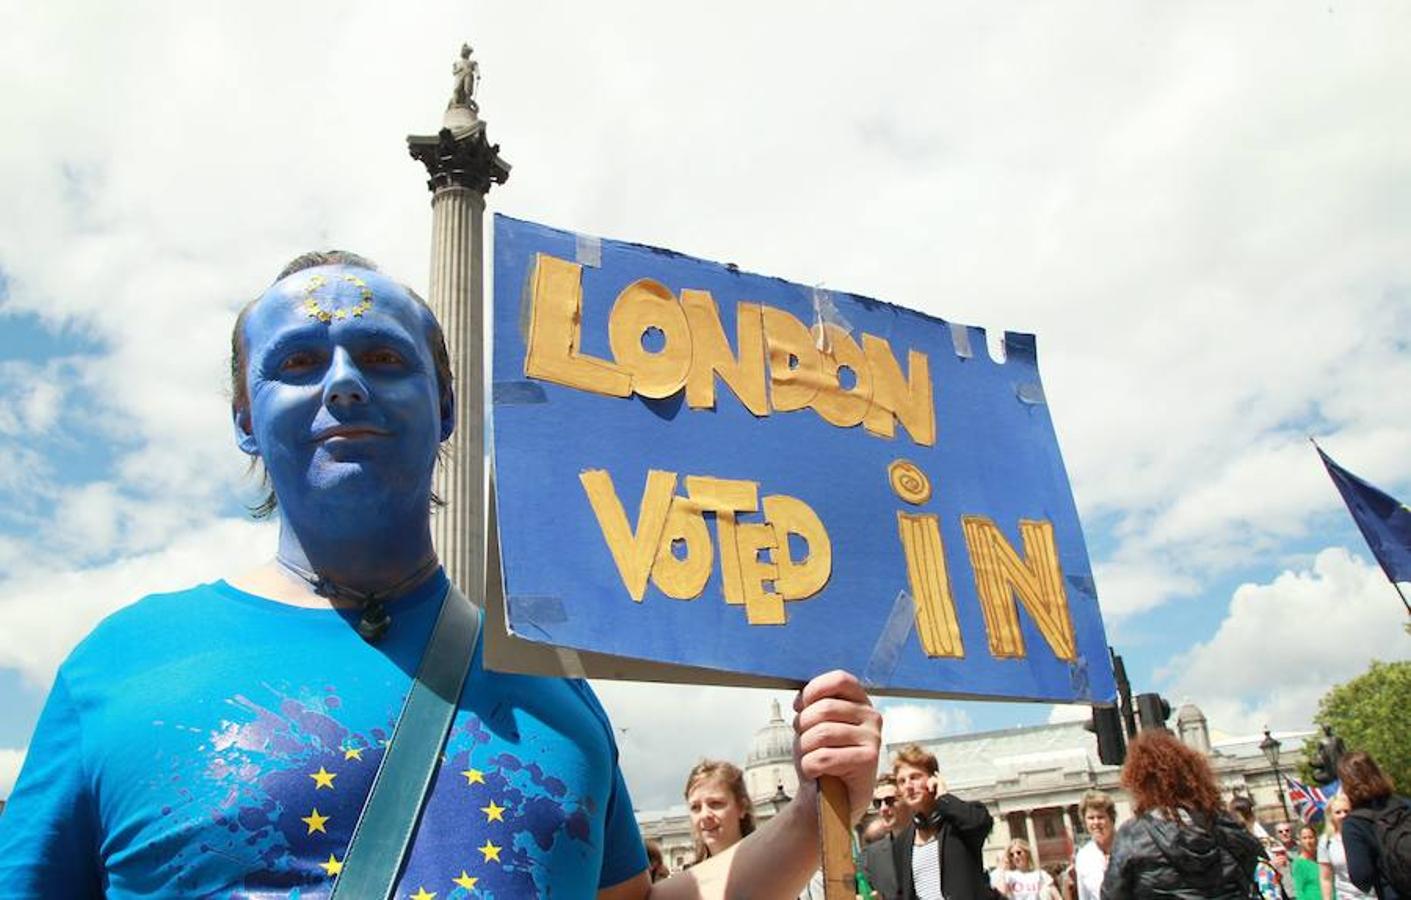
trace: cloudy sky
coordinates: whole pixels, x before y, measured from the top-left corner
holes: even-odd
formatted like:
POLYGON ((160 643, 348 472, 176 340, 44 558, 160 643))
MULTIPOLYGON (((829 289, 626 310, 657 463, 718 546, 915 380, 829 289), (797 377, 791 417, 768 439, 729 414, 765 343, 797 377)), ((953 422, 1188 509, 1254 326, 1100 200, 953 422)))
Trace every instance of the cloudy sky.
MULTIPOLYGON (((759 4, 491 3, 98 4, 61 1, 0 4, 0 564, 0 793, 7 794, 57 663, 98 618, 144 594, 236 572, 272 553, 272 532, 241 517, 252 491, 230 433, 224 372, 234 311, 298 251, 328 244, 361 250, 420 289, 427 285, 430 218, 423 171, 405 154, 404 135, 437 128, 459 42, 470 38, 483 67, 482 110, 514 173, 490 198, 490 209, 581 232, 657 244, 796 281, 867 294, 963 323, 1037 333, 1045 385, 1087 532, 1108 629, 1138 687, 1197 702, 1226 734, 1305 727, 1323 690, 1380 660, 1411 657, 1400 602, 1367 553, 1307 441, 1311 433, 1346 466, 1405 499, 1411 492, 1411 105, 1411 6, 1370 3, 759 4)), ((738 757, 767 713, 769 692, 603 686, 639 807, 671 803, 686 769, 702 753, 738 757)), ((1046 706, 889 702, 889 739, 1044 721, 1072 713, 1046 706)))

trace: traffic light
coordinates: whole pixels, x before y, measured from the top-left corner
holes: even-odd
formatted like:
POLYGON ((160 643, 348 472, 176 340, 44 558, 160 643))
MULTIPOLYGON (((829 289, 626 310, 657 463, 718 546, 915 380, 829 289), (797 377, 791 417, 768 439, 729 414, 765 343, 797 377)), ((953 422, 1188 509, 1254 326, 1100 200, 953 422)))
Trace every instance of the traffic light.
POLYGON ((1166 729, 1166 720, 1171 715, 1171 706, 1165 698, 1156 693, 1143 693, 1136 696, 1137 713, 1140 721, 1140 727, 1142 731, 1159 728, 1166 729))
POLYGON ((1096 735, 1100 762, 1108 765, 1120 766, 1124 763, 1126 746, 1121 711, 1115 703, 1094 704, 1091 719, 1084 727, 1096 735))

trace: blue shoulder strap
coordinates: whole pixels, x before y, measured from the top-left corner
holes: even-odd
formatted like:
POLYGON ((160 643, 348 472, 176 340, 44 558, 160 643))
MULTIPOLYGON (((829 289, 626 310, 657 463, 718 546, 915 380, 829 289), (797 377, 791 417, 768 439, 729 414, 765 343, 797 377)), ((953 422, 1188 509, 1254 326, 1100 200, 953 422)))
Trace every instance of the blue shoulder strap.
POLYGON ((390 898, 436 771, 474 652, 479 640, 480 611, 453 586, 449 587, 430 639, 359 818, 331 894, 332 900, 390 898))

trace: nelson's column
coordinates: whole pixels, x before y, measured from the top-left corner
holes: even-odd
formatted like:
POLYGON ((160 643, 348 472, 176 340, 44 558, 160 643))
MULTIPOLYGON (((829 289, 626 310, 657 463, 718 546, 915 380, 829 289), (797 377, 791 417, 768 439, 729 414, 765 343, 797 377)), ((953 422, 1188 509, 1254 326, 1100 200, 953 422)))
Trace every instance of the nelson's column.
POLYGON ((506 182, 511 167, 498 156, 498 145, 489 144, 475 97, 480 70, 467 43, 453 67, 454 87, 439 134, 407 137, 410 155, 426 165, 433 217, 429 302, 444 331, 456 384, 456 427, 450 442, 450 457, 436 472, 435 491, 448 505, 433 516, 433 538, 449 578, 473 598, 479 598, 484 585, 485 519, 483 248, 483 219, 485 196, 492 184, 506 182))

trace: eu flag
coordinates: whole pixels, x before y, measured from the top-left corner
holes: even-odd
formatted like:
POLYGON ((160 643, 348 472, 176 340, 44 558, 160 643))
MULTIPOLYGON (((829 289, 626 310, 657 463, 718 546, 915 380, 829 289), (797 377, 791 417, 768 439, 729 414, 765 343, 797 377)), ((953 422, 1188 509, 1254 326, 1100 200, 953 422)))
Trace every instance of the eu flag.
POLYGON ((1341 494, 1353 518, 1385 573, 1392 582, 1411 582, 1411 509, 1379 489, 1341 467, 1323 452, 1321 448, 1317 448, 1324 465, 1341 494))

